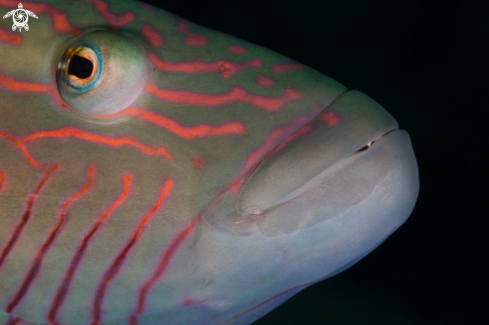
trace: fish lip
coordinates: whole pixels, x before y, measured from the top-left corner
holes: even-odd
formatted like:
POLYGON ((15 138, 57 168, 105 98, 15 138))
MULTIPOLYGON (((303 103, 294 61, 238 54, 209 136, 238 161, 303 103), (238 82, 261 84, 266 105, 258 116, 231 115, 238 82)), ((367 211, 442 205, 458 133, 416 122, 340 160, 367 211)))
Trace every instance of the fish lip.
MULTIPOLYGON (((351 159, 355 156, 362 153, 364 151, 366 151, 377 142, 395 132, 404 131, 398 128, 393 128, 384 133, 373 140, 370 141, 359 149, 351 154, 338 160, 332 164, 323 169, 318 172, 302 185, 300 188, 303 188, 308 186, 315 181, 316 177, 322 174, 329 169, 336 167, 338 165, 343 163, 347 160, 351 159)), ((269 206, 265 208, 261 209, 254 209, 240 212, 256 220, 268 212, 286 203, 296 197, 297 197, 296 193, 300 190, 298 189, 293 190, 280 200, 275 202, 269 206)), ((235 202, 235 207, 237 207, 237 203, 240 195, 237 195, 235 202)), ((260 163, 254 170, 259 168, 265 161, 260 163)), ((379 181, 383 181, 384 177, 379 181)), ((251 172, 250 178, 253 174, 251 172)), ((361 200, 362 202, 366 197, 361 200)))
MULTIPOLYGON (((238 194, 235 199, 234 204, 237 211, 239 211, 238 206, 238 202, 242 191, 250 179, 254 176, 255 172, 270 160, 273 159, 277 149, 284 143, 285 139, 299 130, 306 125, 317 121, 318 117, 327 110, 330 105, 328 105, 317 113, 309 120, 302 124, 294 131, 289 133, 271 149, 258 160, 255 165, 249 169, 241 184, 242 184, 238 194)), ((330 165, 320 170, 300 187, 307 186, 319 175, 323 173, 327 170, 334 167, 359 154, 364 151, 366 151, 377 142, 383 138, 388 136, 392 133, 398 131, 402 131, 398 128, 391 128, 379 136, 372 140, 366 140, 361 147, 350 154, 339 159, 330 165)), ((249 216, 254 216, 255 219, 287 201, 288 200, 280 200, 265 208, 253 208, 253 209, 240 212, 249 216)), ((297 191, 297 189, 289 193, 290 194, 297 191)))

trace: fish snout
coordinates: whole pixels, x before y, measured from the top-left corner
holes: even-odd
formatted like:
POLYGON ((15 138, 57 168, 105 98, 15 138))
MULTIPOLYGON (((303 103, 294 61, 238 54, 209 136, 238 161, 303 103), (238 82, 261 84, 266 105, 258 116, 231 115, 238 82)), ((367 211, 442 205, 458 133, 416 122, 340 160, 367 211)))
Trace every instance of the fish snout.
POLYGON ((355 213, 359 223, 363 223, 368 232, 379 232, 378 236, 380 241, 400 226, 408 217, 414 207, 419 188, 417 165, 408 134, 398 128, 397 122, 377 103, 364 94, 350 90, 339 97, 312 121, 286 139, 266 156, 259 167, 255 169, 236 200, 236 212, 242 218, 252 220, 260 233, 266 236, 274 236, 298 231, 330 219, 339 221, 355 213), (378 219, 378 223, 363 217, 367 215, 371 218, 378 219))

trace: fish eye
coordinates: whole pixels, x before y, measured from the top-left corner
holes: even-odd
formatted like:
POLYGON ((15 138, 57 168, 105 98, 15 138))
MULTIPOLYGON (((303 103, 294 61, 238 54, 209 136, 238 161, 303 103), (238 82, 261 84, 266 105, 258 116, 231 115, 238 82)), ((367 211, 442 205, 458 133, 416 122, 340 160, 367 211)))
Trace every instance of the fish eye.
POLYGON ((58 88, 63 99, 77 112, 83 115, 96 117, 114 114, 121 111, 130 105, 137 98, 144 88, 149 74, 149 66, 146 55, 142 47, 134 40, 128 36, 107 30, 96 30, 84 34, 74 39, 64 52, 58 64, 57 77, 58 88))
POLYGON ((76 90, 82 91, 87 89, 99 80, 101 73, 101 65, 100 67, 101 60, 100 55, 97 55, 90 47, 80 47, 73 50, 70 48, 66 54, 67 57, 65 61, 67 67, 63 67, 61 71, 64 82, 76 90))

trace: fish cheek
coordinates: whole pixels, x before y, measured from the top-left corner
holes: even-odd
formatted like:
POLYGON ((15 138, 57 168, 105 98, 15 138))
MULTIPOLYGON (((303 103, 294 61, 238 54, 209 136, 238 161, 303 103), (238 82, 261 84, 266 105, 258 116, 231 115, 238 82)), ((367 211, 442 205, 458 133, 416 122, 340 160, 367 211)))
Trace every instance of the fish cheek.
POLYGON ((87 117, 105 117, 119 112, 128 107, 141 94, 149 75, 149 65, 145 51, 136 41, 125 35, 105 30, 96 30, 84 34, 74 40, 66 49, 58 65, 57 74, 57 82, 60 93, 64 100, 72 107, 74 112, 87 117))

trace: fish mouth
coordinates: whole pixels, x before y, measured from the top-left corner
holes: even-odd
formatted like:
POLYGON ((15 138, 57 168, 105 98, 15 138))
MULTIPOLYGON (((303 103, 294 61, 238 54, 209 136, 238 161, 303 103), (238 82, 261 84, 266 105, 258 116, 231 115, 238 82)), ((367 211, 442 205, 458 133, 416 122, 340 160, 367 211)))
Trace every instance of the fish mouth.
POLYGON ((414 205, 418 190, 417 167, 409 138, 405 131, 399 129, 397 123, 380 105, 359 92, 350 91, 345 93, 314 119, 305 125, 311 130, 296 137, 292 136, 293 141, 284 140, 272 150, 252 169, 239 193, 223 195, 221 203, 225 203, 227 213, 203 214, 204 219, 219 230, 239 235, 248 235, 259 234, 267 236, 274 236, 296 232, 344 214, 356 206, 369 205, 372 200, 377 203, 368 209, 396 210, 395 206, 403 206, 401 213, 393 212, 394 218, 404 221, 409 215, 414 205), (335 113, 340 123, 327 123, 326 117, 335 113), (389 196, 389 199, 381 200, 378 196, 389 196))
POLYGON ((357 153, 365 151, 367 150, 376 142, 380 140, 389 134, 393 132, 398 131, 398 129, 392 129, 383 134, 379 137, 369 142, 361 148, 351 155, 359 154, 357 153))

